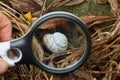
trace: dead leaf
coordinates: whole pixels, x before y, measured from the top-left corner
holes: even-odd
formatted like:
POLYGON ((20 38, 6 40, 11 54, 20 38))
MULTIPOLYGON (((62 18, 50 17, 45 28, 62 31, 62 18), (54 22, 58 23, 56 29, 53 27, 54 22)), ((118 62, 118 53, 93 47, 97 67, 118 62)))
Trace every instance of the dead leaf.
POLYGON ((54 7, 65 6, 70 6, 79 4, 85 1, 86 0, 55 0, 46 8, 49 9, 54 7))
POLYGON ((108 3, 108 0, 98 0, 99 5, 100 4, 104 4, 108 3))
POLYGON ((94 80, 94 79, 91 75, 84 71, 76 70, 73 74, 81 79, 86 80, 94 80))
POLYGON ((69 73, 68 74, 60 75, 54 75, 54 76, 53 80, 77 80, 75 79, 74 79, 73 74, 69 73))
POLYGON ((89 28, 94 25, 97 24, 99 24, 106 21, 116 21, 118 19, 116 17, 110 16, 81 16, 80 18, 82 19, 87 26, 89 28))
POLYGON ((67 22, 67 20, 65 19, 60 18, 62 19, 58 18, 55 18, 57 19, 52 19, 48 21, 47 21, 38 28, 41 29, 46 29, 51 30, 49 29, 54 29, 58 26, 63 24, 67 22))
POLYGON ((85 1, 86 0, 71 0, 71 1, 65 4, 65 6, 67 6, 76 5, 81 3, 85 1))
POLYGON ((30 12, 35 12, 41 9, 41 6, 34 1, 32 0, 9 0, 9 1, 14 9, 22 13, 32 11, 30 12))
POLYGON ((109 2, 111 6, 111 10, 112 12, 115 16, 119 16, 120 14, 120 0, 108 0, 108 2, 109 2))
POLYGON ((43 5, 43 1, 41 0, 32 0, 34 1, 41 6, 43 5))

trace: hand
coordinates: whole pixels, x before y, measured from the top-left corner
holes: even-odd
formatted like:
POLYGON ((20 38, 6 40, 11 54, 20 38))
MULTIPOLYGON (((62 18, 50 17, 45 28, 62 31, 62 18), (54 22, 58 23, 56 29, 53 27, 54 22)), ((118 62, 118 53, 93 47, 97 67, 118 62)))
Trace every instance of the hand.
MULTIPOLYGON (((0 40, 1 42, 10 40, 12 32, 12 26, 10 21, 4 14, 0 13, 0 40)), ((5 73, 3 72, 7 71, 8 67, 7 63, 1 58, 0 59, 0 74, 5 73)))

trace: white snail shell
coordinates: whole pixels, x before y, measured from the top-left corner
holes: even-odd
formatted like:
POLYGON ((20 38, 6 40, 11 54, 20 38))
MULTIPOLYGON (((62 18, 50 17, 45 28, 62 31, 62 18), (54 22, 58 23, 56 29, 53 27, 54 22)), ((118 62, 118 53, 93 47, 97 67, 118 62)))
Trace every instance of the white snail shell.
POLYGON ((56 32, 52 34, 45 34, 43 38, 43 42, 47 48, 49 50, 54 53, 56 53, 67 49, 68 45, 68 41, 66 36, 63 34, 59 32, 56 32))

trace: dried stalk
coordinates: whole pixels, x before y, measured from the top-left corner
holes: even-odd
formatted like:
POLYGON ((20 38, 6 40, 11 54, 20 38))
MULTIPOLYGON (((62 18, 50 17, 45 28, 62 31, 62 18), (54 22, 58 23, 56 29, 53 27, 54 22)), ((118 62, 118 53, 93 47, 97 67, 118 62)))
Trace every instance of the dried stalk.
POLYGON ((18 12, 8 6, 9 6, 0 1, 0 5, 3 5, 1 6, 2 9, 3 9, 3 11, 5 11, 12 15, 14 18, 16 18, 17 20, 19 20, 19 18, 15 16, 16 13, 17 15, 21 16, 22 19, 27 23, 26 19, 19 13, 18 12), (12 13, 10 11, 13 11, 15 14, 12 13), (2 7, 2 6, 4 6, 2 7), (10 9, 8 10, 8 9, 10 9), (10 11, 9 10, 10 10, 10 11))

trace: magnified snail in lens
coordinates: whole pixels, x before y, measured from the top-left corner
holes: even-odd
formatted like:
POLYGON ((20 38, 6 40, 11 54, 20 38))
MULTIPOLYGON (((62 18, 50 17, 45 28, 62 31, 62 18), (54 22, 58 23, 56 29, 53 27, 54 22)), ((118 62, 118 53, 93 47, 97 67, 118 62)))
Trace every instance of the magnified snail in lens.
POLYGON ((83 21, 79 18, 73 14, 71 13, 59 11, 55 12, 53 12, 46 14, 41 17, 34 23, 26 34, 20 38, 9 41, 3 42, 0 43, 0 56, 7 62, 10 67, 13 66, 20 64, 32 64, 38 67, 39 68, 51 73, 58 74, 62 74, 70 72, 82 66, 83 62, 84 63, 88 56, 90 51, 91 45, 91 43, 90 34, 83 21), (39 44, 39 46, 37 47, 33 45, 34 40, 35 36, 39 44), (40 46, 42 48, 37 48, 40 46))

